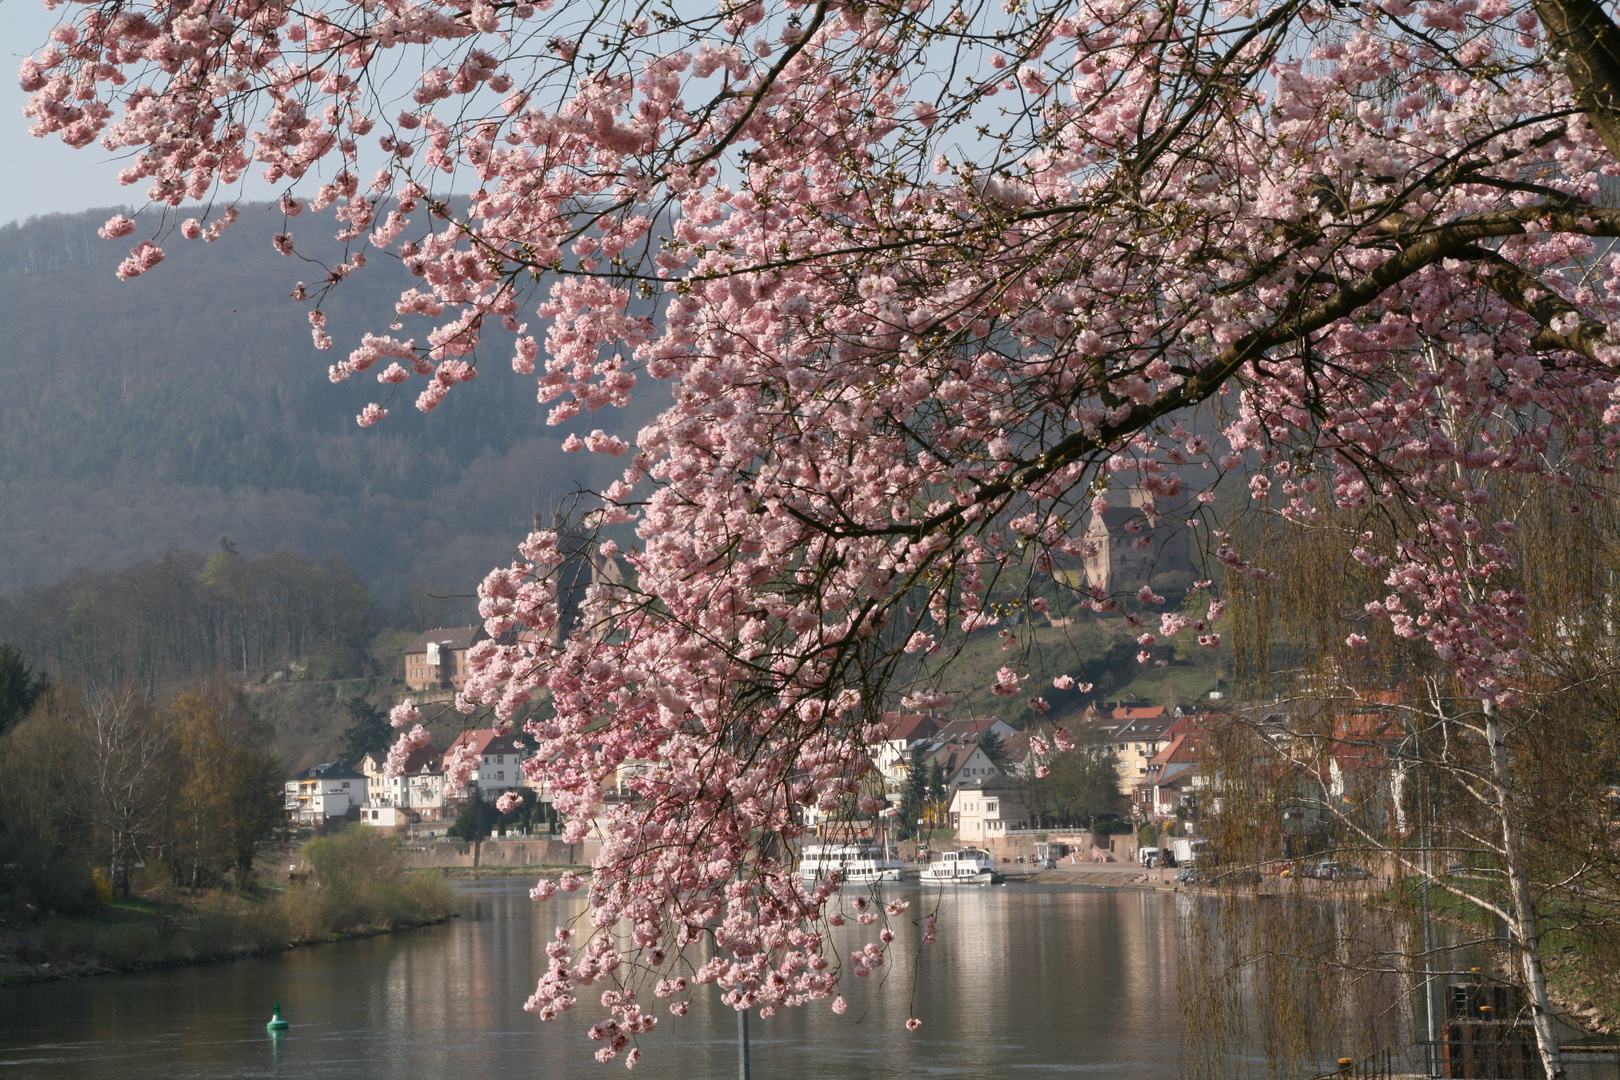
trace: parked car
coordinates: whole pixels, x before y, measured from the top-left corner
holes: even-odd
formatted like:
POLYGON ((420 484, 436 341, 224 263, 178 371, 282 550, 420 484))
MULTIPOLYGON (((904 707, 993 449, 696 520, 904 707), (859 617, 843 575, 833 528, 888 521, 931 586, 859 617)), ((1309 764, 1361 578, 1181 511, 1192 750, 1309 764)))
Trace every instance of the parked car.
POLYGON ((1372 878, 1372 874, 1363 869, 1347 863, 1332 861, 1323 861, 1304 865, 1300 871, 1300 876, 1322 880, 1361 880, 1372 878))
POLYGON ((1042 859, 1038 858, 1032 861, 1037 869, 1057 869, 1057 863, 1055 859, 1049 858, 1042 859))
POLYGON ((1207 882, 1208 876, 1196 868, 1188 867, 1178 872, 1173 879, 1176 883, 1185 884, 1203 884, 1207 882))
POLYGON ((1213 883, 1219 887, 1234 888, 1241 888, 1257 886, 1262 882, 1263 877, 1257 870, 1249 869, 1236 869, 1221 874, 1215 877, 1213 883))

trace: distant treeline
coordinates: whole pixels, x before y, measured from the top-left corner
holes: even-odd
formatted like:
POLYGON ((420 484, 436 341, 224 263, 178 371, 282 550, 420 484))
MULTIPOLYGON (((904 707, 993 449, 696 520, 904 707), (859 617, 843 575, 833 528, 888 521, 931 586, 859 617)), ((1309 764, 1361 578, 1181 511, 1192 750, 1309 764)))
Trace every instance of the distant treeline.
POLYGON ((150 694, 212 671, 230 672, 243 679, 259 679, 294 665, 311 678, 337 678, 371 674, 381 663, 369 650, 386 621, 374 611, 371 597, 351 567, 337 556, 322 563, 286 551, 256 559, 242 556, 226 543, 210 558, 185 549, 113 572, 84 572, 57 584, 0 600, 0 637, 18 646, 32 667, 84 685, 108 687, 131 682, 150 694))

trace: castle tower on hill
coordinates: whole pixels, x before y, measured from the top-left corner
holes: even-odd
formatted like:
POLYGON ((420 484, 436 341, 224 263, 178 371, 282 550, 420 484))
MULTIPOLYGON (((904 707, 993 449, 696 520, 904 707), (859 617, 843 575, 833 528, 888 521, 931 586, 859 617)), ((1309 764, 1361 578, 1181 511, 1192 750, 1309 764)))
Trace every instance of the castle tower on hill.
POLYGON ((1085 534, 1087 549, 1083 563, 1083 582, 1070 580, 1074 586, 1099 588, 1108 593, 1134 591, 1147 584, 1160 593, 1185 590, 1194 579, 1188 532, 1184 522, 1173 522, 1156 510, 1152 496, 1138 486, 1108 493, 1105 498, 1111 505, 1101 514, 1092 511, 1085 534))

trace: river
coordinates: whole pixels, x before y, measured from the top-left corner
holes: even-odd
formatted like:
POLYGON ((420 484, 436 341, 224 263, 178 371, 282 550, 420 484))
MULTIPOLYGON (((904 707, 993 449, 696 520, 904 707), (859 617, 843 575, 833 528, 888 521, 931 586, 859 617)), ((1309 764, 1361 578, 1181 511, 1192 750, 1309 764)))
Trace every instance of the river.
MULTIPOLYGON (((123 1080, 192 1080, 536 1077, 549 1080, 622 1075, 622 1064, 597 1064, 583 1031, 602 1014, 583 990, 579 1008, 546 1025, 520 1008, 544 967, 551 929, 583 906, 578 894, 534 905, 523 882, 466 883, 465 915, 442 926, 227 963, 0 989, 0 1080, 119 1077, 123 1080), (276 1039, 263 1028, 275 999, 294 1026, 276 1039)), ((850 1011, 837 1017, 824 1002, 750 1022, 752 1074, 758 1080, 837 1080, 1018 1077, 1165 1078, 1177 1076, 1176 896, 1164 893, 1011 885, 938 894, 939 941, 918 950, 914 928, 902 931, 885 969, 845 985, 850 1011), (909 1014, 924 1022, 916 1034, 902 1029, 909 1014)), ((719 1004, 714 987, 702 987, 686 1018, 663 1017, 657 1029, 643 1038, 638 1075, 681 1080, 736 1077, 737 1014, 719 1004)), ((856 942, 872 931, 851 925, 840 931, 856 942)))

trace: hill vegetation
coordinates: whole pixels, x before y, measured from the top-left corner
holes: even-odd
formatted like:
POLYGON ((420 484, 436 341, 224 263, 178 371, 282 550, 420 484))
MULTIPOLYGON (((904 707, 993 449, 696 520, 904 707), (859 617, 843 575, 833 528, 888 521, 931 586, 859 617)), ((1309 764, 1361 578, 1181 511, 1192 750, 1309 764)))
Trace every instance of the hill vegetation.
MULTIPOLYGON (((321 560, 341 553, 373 594, 393 605, 422 590, 465 594, 484 571, 507 556, 530 519, 613 465, 560 452, 560 434, 534 405, 532 384, 507 371, 506 343, 496 335, 481 358, 486 377, 464 387, 426 418, 407 401, 394 401, 387 423, 361 431, 353 417, 384 388, 366 378, 332 386, 325 370, 386 312, 408 277, 381 264, 334 290, 323 305, 336 346, 327 354, 312 347, 304 305, 287 298, 297 281, 322 279, 319 263, 282 258, 265 239, 282 218, 268 206, 249 206, 215 244, 181 242, 161 271, 123 283, 112 274, 126 247, 94 235, 111 211, 45 217, 0 227, 0 315, 8 333, 0 370, 8 388, 0 405, 0 595, 61 580, 80 568, 117 569, 181 548, 208 551, 226 534, 249 556, 291 549, 321 560)), ((598 414, 590 425, 634 432, 640 416, 598 414)), ((300 235, 310 260, 336 254, 300 235)))

